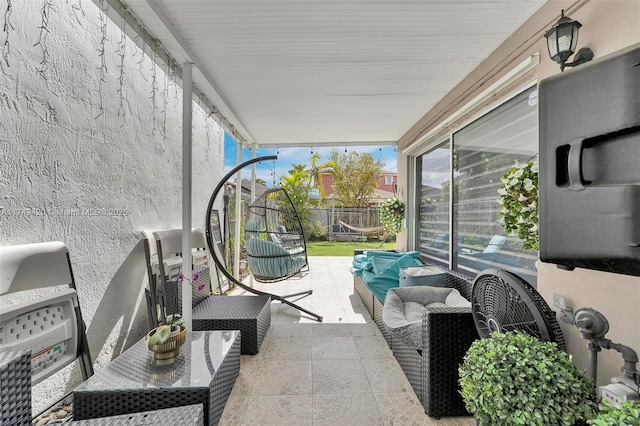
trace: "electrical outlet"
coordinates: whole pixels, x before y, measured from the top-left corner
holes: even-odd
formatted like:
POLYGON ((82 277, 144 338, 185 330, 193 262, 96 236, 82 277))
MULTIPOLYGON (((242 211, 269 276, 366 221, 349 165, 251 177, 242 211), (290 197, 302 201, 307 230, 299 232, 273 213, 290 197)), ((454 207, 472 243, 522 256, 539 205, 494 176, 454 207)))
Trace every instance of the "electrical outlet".
POLYGON ((566 301, 566 297, 562 295, 553 293, 553 303, 554 307, 561 309, 567 309, 566 301))

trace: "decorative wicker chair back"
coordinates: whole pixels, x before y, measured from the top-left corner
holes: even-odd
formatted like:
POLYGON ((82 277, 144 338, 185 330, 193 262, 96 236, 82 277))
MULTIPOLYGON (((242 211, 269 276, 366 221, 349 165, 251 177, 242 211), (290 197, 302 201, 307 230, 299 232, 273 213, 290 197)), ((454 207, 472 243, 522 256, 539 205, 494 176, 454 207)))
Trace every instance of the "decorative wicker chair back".
POLYGON ((275 188, 266 191, 247 207, 247 220, 245 224, 245 244, 248 264, 254 278, 260 282, 274 282, 284 280, 298 273, 307 265, 306 241, 300 219, 294 206, 287 192, 281 188, 275 188))
MULTIPOLYGON (((147 266, 149 278, 148 306, 151 329, 165 321, 167 315, 181 312, 181 293, 177 280, 182 270, 182 229, 170 229, 152 232, 156 247, 156 253, 147 256, 147 266)), ((212 294, 207 252, 203 230, 194 228, 191 235, 192 251, 192 266, 193 272, 197 272, 199 276, 198 282, 193 282, 192 301, 192 306, 197 305, 212 294)), ((145 239, 146 251, 150 253, 151 249, 148 239, 145 239)))

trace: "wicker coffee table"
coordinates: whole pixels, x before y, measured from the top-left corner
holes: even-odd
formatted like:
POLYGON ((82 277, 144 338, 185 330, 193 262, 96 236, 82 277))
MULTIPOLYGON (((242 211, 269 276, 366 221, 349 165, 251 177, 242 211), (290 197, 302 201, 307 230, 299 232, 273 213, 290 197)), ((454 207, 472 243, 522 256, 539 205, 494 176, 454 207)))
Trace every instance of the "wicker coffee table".
POLYGON ((239 330, 232 331, 197 331, 187 333, 187 341, 181 348, 181 353, 168 364, 162 365, 154 361, 152 353, 147 349, 145 339, 141 339, 104 368, 79 386, 73 391, 74 403, 74 419, 79 420, 154 410, 202 403, 204 410, 204 424, 209 426, 217 424, 239 372, 241 339, 239 330))
POLYGON ((204 426, 204 416, 202 404, 196 404, 182 407, 178 407, 138 413, 134 413, 91 419, 79 420, 70 422, 71 425, 78 426, 149 426, 164 425, 168 426, 172 425, 179 426, 185 425, 196 426, 204 426))

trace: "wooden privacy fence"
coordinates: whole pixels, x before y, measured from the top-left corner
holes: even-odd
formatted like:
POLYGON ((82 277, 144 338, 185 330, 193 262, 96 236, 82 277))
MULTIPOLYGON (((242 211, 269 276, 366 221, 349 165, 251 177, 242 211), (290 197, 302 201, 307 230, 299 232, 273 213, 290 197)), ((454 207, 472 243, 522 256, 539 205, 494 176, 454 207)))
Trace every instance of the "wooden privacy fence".
POLYGON ((341 221, 353 227, 360 228, 375 228, 380 226, 380 212, 378 207, 356 208, 332 207, 334 208, 319 208, 311 209, 311 222, 314 223, 318 222, 327 228, 327 238, 331 241, 357 241, 355 240, 365 241, 369 238, 379 238, 383 232, 368 234, 366 235, 345 227, 340 224, 341 221))

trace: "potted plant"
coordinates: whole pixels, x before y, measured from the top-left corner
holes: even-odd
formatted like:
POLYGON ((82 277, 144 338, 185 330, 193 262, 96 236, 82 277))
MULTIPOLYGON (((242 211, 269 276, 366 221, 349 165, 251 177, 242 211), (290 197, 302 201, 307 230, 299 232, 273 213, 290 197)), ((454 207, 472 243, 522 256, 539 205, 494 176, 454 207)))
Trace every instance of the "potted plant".
POLYGON ((601 411, 595 419, 588 420, 587 424, 594 426, 640 426, 640 404, 632 402, 624 402, 620 407, 616 407, 607 401, 604 401, 601 411))
POLYGON ((394 235, 398 234, 402 228, 402 220, 404 216, 405 206, 403 202, 396 197, 390 197, 383 202, 380 208, 380 222, 382 226, 389 234, 394 235))
POLYGON ((466 354, 463 363, 459 369, 459 379, 462 397, 469 412, 473 414, 482 426, 529 425, 563 425, 570 426, 581 424, 595 416, 597 408, 595 389, 593 382, 575 367, 566 353, 558 349, 555 343, 545 342, 521 332, 495 332, 490 337, 475 341, 466 354))
POLYGON ((506 172, 501 178, 502 184, 498 190, 500 197, 499 201, 501 205, 499 221, 508 235, 515 235, 522 241, 524 249, 538 250, 538 166, 532 159, 525 163, 520 163, 506 172))
MULTIPOLYGON (((184 325, 184 320, 179 313, 166 316, 165 324, 156 327, 147 334, 147 346, 154 354, 154 359, 159 360, 165 360, 177 356, 180 352, 180 347, 186 342, 186 328, 184 325)), ((194 273, 190 279, 185 278, 183 274, 180 274, 177 279, 178 282, 182 283, 185 279, 191 283, 199 279, 199 274, 194 273)), ((177 296, 179 289, 176 290, 176 300, 174 306, 177 306, 177 296)), ((204 283, 197 288, 201 291, 204 287, 204 283)))

